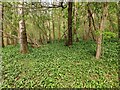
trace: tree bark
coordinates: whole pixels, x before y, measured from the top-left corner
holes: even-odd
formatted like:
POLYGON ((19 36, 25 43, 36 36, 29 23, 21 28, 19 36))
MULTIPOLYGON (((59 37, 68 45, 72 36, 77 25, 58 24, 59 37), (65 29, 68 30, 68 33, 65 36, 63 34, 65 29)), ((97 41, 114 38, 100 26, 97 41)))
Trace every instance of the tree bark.
POLYGON ((87 5, 88 9, 88 17, 89 25, 89 29, 88 36, 90 36, 90 32, 91 33, 93 40, 96 41, 92 30, 92 15, 89 4, 90 4, 89 1, 87 5))
POLYGON ((109 11, 108 13, 108 17, 110 24, 109 29, 110 27, 110 31, 114 32, 115 31, 114 26, 114 24, 111 18, 112 18, 110 15, 109 11))
MULTIPOLYGON (((117 8, 118 12, 118 16, 117 14, 118 18, 118 58, 120 58, 119 51, 120 53, 120 0, 118 3, 118 10, 117 8)), ((119 66, 118 65, 119 70, 118 73, 120 76, 120 62, 118 62, 119 66)), ((119 80, 120 83, 120 77, 118 78, 119 80)), ((119 85, 120 85, 120 84, 119 83, 119 85)))
POLYGON ((0 35, 0 47, 4 47, 3 34, 3 3, 1 1, 0 4, 0 22, 1 26, 0 24, 0 29, 1 32, 2 31, 1 33, 0 31, 0 35))
POLYGON ((88 39, 88 35, 86 35, 87 31, 86 28, 87 30, 87 25, 85 21, 84 22, 84 27, 83 36, 83 40, 87 41, 88 39))
POLYGON ((23 54, 28 52, 27 38, 26 31, 25 23, 24 16, 24 11, 23 7, 24 3, 24 0, 20 0, 19 2, 20 2, 18 11, 21 19, 19 22, 19 28, 20 38, 19 36, 20 40, 20 52, 23 53, 23 54))
POLYGON ((106 17, 107 12, 106 14, 108 8, 106 7, 108 6, 106 2, 105 4, 104 2, 103 13, 101 17, 101 21, 99 31, 99 35, 97 39, 97 44, 96 55, 96 59, 100 59, 101 55, 102 45, 102 33, 104 29, 104 26, 107 15, 106 17))
POLYGON ((74 2, 68 2, 68 42, 67 45, 68 43, 67 47, 68 46, 72 45, 72 3, 74 2))
MULTIPOLYGON (((49 35, 48 37, 47 32, 45 26, 46 28, 45 23, 45 22, 46 21, 42 20, 43 24, 43 30, 42 30, 44 34, 45 38, 44 36, 45 41, 44 39, 45 43, 49 42, 49 35)), ((48 26, 47 27, 48 29, 48 26)))
POLYGON ((47 27, 49 32, 49 41, 48 39, 47 43, 51 43, 51 30, 50 25, 50 21, 48 19, 47 23, 47 27))
POLYGON ((61 37, 62 39, 64 37, 65 42, 67 42, 67 38, 66 31, 67 31, 65 27, 65 23, 66 25, 65 20, 65 16, 63 11, 63 9, 61 13, 63 13, 62 16, 62 29, 65 31, 61 37))
POLYGON ((60 42, 61 34, 60 29, 61 25, 59 24, 61 24, 60 19, 60 14, 59 12, 58 19, 59 19, 58 22, 58 38, 60 42))
POLYGON ((75 16, 74 21, 74 33, 76 42, 80 41, 79 40, 77 36, 77 18, 78 14, 77 5, 78 0, 75 0, 75 4, 74 13, 74 18, 75 16))
POLYGON ((54 21, 54 16, 52 11, 52 22, 53 34, 53 40, 55 40, 55 29, 54 26, 55 28, 54 21))
POLYGON ((15 37, 14 39, 14 45, 18 44, 17 43, 17 39, 15 37))
POLYGON ((119 0, 118 7, 118 33, 119 31, 118 36, 120 42, 120 2, 119 0))

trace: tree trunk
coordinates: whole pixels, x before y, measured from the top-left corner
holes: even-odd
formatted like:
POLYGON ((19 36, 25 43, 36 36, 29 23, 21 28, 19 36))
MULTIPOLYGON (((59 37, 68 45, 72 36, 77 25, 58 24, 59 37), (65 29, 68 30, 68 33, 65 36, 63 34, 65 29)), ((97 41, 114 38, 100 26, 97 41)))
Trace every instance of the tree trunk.
MULTIPOLYGON (((118 58, 120 58, 119 54, 120 50, 120 0, 118 3, 118 10, 117 8, 118 12, 118 16, 117 14, 118 18, 118 58)), ((117 67, 119 68, 118 73, 120 75, 120 62, 118 62, 119 66, 117 67)), ((118 79, 120 83, 120 77, 118 79)), ((120 85, 120 84, 119 83, 119 85, 120 85)))
POLYGON ((78 0, 75 0, 75 4, 74 13, 74 18, 75 16, 74 21, 74 33, 76 42, 78 42, 79 41, 77 35, 77 15, 78 17, 77 5, 78 0))
POLYGON ((3 4, 4 3, 0 2, 0 25, 1 23, 0 28, 0 47, 4 47, 3 34, 3 4))
POLYGON ((90 4, 89 1, 87 5, 88 9, 88 17, 89 25, 89 29, 88 36, 90 36, 90 32, 91 33, 93 40, 96 41, 92 30, 92 15, 89 4, 90 4))
POLYGON ((118 7, 118 33, 119 31, 118 36, 120 42, 120 2, 119 0, 118 7))
POLYGON ((44 45, 46 41, 45 39, 44 34, 42 34, 43 42, 44 45))
POLYGON ((74 2, 68 2, 68 44, 67 42, 68 46, 72 45, 72 3, 74 2))
POLYGON ((23 53, 27 53, 28 51, 27 39, 26 30, 24 16, 24 11, 23 7, 24 3, 24 0, 20 0, 19 3, 20 1, 18 12, 19 10, 19 14, 21 18, 21 20, 19 22, 19 30, 20 38, 19 36, 20 40, 20 52, 23 53))
POLYGON ((60 27, 61 27, 60 23, 61 25, 60 18, 60 14, 59 12, 58 19, 59 19, 58 22, 58 37, 59 41, 61 37, 60 27))
POLYGON ((43 44, 43 41, 41 32, 39 32, 39 41, 38 39, 39 43, 39 44, 43 44))
POLYGON ((17 39, 15 37, 14 39, 14 45, 18 44, 17 43, 17 39))
POLYGON ((14 45, 14 38, 12 36, 10 39, 9 37, 10 45, 14 45))
POLYGON ((54 22, 54 16, 52 11, 52 22, 53 34, 53 40, 55 40, 55 30, 54 25, 55 27, 54 22))
MULTIPOLYGON (((43 31, 44 35, 43 36, 45 35, 44 40, 45 38, 44 42, 46 43, 49 42, 49 38, 48 40, 49 36, 48 37, 47 33, 45 26, 46 28, 45 23, 45 22, 46 21, 42 20, 43 24, 43 29, 46 31, 43 31)), ((48 28, 48 27, 47 26, 47 28, 48 28)))
POLYGON ((88 39, 88 35, 86 35, 87 31, 86 29, 88 29, 87 26, 86 22, 84 20, 84 27, 83 36, 83 40, 87 41, 88 39))
POLYGON ((67 38, 66 31, 67 31, 65 27, 65 23, 66 25, 65 20, 65 16, 63 11, 63 9, 61 13, 63 13, 62 16, 62 26, 63 24, 62 28, 65 32, 63 34, 61 37, 61 38, 64 37, 65 42, 67 42, 67 38))
POLYGON ((49 41, 46 43, 51 43, 51 30, 50 25, 50 21, 47 21, 47 25, 49 32, 49 41))
POLYGON ((110 30, 110 31, 114 32, 115 31, 114 26, 114 24, 111 18, 112 18, 110 15, 109 11, 108 13, 108 17, 110 24, 109 28, 110 30))
POLYGON ((101 57, 102 43, 102 33, 104 29, 104 26, 105 22, 107 15, 106 17, 108 7, 107 9, 107 5, 108 6, 106 2, 105 4, 104 2, 103 13, 101 17, 101 21, 99 31, 99 35, 97 39, 97 46, 96 55, 96 59, 99 59, 101 57))

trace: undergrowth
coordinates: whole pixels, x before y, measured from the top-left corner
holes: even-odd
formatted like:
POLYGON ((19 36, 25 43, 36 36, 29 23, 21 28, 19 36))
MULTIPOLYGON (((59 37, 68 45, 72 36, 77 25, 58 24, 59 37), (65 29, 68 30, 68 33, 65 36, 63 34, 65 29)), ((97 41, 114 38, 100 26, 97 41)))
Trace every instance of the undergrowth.
POLYGON ((118 75, 118 54, 117 47, 118 45, 116 40, 110 41, 105 40, 103 44, 103 52, 101 59, 97 60, 96 60, 94 56, 95 56, 96 45, 93 41, 89 41, 85 42, 86 41, 81 41, 77 43, 73 43, 73 46, 69 47, 64 46, 64 42, 55 43, 44 45, 43 45, 39 48, 33 48, 29 47, 29 53, 27 54, 20 54, 19 51, 19 45, 15 46, 9 46, 5 47, 2 51, 3 56, 2 65, 3 66, 2 71, 3 82, 2 87, 5 88, 23 88, 42 87, 51 88, 80 88, 110 88, 114 87, 115 88, 119 86, 118 75))

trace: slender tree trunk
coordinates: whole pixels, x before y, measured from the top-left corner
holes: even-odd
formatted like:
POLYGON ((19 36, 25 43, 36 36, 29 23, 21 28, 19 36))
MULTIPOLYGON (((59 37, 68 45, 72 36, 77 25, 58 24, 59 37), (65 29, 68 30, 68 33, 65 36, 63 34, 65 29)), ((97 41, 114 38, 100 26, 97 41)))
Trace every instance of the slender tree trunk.
POLYGON ((62 16, 62 29, 65 31, 61 37, 61 38, 64 37, 65 41, 66 42, 67 42, 67 38, 66 31, 67 31, 65 27, 65 23, 66 25, 65 20, 65 16, 63 11, 63 9, 61 13, 63 13, 62 16))
POLYGON ((46 41, 44 35, 45 34, 42 34, 43 41, 43 45, 46 41))
POLYGON ((103 12, 101 19, 101 21, 99 31, 99 35, 97 39, 97 46, 96 55, 96 59, 99 59, 101 57, 102 43, 102 33, 104 29, 104 26, 107 15, 106 16, 107 12, 107 8, 108 10, 107 5, 108 7, 107 3, 104 3, 103 12))
MULTIPOLYGON (((120 51, 120 2, 119 0, 117 9, 118 11, 117 15, 118 17, 118 51, 119 53, 120 51)), ((117 67, 119 68, 118 73, 120 75, 120 62, 118 62, 119 66, 117 67)), ((118 58, 120 58, 120 56, 118 52, 118 58)), ((120 77, 118 79, 119 81, 120 82, 120 77)), ((120 86, 120 84, 119 82, 119 84, 120 86)))
POLYGON ((9 44, 9 40, 8 36, 6 32, 4 32, 4 37, 5 35, 4 42, 4 46, 10 45, 9 44))
POLYGON ((118 36, 120 42, 120 2, 119 0, 118 7, 118 33, 119 31, 118 36))
POLYGON ((3 4, 4 3, 0 2, 0 47, 4 47, 3 34, 3 4))
POLYGON ((55 40, 55 30, 54 25, 55 27, 54 22, 54 16, 52 11, 52 22, 53 34, 53 40, 55 40))
MULTIPOLYGON (((91 31, 92 34, 92 37, 94 41, 97 42, 97 38, 96 35, 94 34, 94 31, 96 31, 97 29, 96 25, 95 25, 95 20, 94 19, 95 19, 95 13, 92 13, 92 10, 89 9, 89 14, 90 14, 91 22, 92 22, 92 26, 94 27, 91 30, 94 30, 94 31, 91 31)), ((88 5, 89 6, 89 5, 88 5)), ((89 8, 90 8, 90 7, 89 8)))
POLYGON ((74 33, 76 42, 80 41, 79 40, 77 36, 77 18, 78 14, 77 7, 77 1, 79 0, 75 0, 75 7, 74 11, 75 9, 74 14, 74 18, 75 16, 74 21, 74 33))
POLYGON ((58 37, 59 41, 61 37, 60 27, 61 27, 60 23, 61 25, 60 18, 60 14, 59 12, 58 19, 59 17, 58 24, 58 37))
POLYGON ((83 40, 87 41, 88 40, 88 36, 86 35, 87 31, 86 28, 87 30, 87 25, 85 21, 84 22, 84 29, 83 36, 83 40))
POLYGON ((72 6, 73 2, 68 2, 68 44, 67 42, 68 46, 72 45, 72 6))
POLYGON ((77 13, 76 2, 77 4, 76 0, 75 0, 74 13, 74 33, 76 36, 76 27, 77 25, 76 26, 77 18, 77 13))
POLYGON ((48 25, 49 35, 49 39, 48 43, 51 43, 51 30, 50 25, 50 21, 48 21, 48 25))
POLYGON ((88 17, 89 25, 89 29, 88 36, 90 36, 90 32, 91 33, 93 40, 96 41, 92 30, 92 15, 89 5, 90 4, 89 1, 87 5, 88 9, 88 17))
POLYGON ((14 45, 18 44, 17 43, 17 39, 15 37, 14 39, 14 45))
POLYGON ((12 36, 10 39, 9 37, 10 43, 10 45, 14 45, 14 38, 12 36))
POLYGON ((39 32, 39 44, 43 44, 43 41, 41 32, 39 32))
POLYGON ((46 27, 45 29, 46 25, 45 27, 45 21, 42 20, 43 24, 43 29, 46 31, 43 31, 44 35, 45 35, 44 40, 45 38, 45 43, 49 42, 48 38, 50 37, 47 35, 46 27))
POLYGON ((109 25, 111 31, 114 31, 115 30, 114 27, 113 23, 111 19, 110 13, 108 11, 108 18, 110 23, 110 27, 109 25))
POLYGON ((23 53, 27 53, 28 51, 27 39, 26 30, 24 16, 24 11, 23 7, 24 3, 24 0, 19 0, 20 4, 19 5, 19 9, 18 9, 20 17, 21 17, 21 20, 19 22, 19 28, 20 38, 19 36, 20 40, 20 52, 23 53))

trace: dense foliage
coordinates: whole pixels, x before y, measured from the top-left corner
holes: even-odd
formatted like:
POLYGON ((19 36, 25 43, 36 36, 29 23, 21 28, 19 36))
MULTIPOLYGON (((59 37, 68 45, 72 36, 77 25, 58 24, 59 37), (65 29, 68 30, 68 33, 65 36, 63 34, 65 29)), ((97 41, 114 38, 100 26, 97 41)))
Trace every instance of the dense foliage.
POLYGON ((3 49, 3 72, 3 79, 4 79, 2 87, 13 88, 21 88, 42 87, 46 87, 69 88, 86 88, 84 87, 91 88, 115 88, 119 86, 118 75, 118 53, 117 49, 118 44, 116 39, 111 39, 113 40, 108 39, 110 40, 105 40, 103 44, 103 55, 101 59, 97 60, 96 60, 94 56, 96 47, 95 43, 92 41, 85 42, 85 41, 80 40, 80 42, 74 44, 71 48, 64 46, 64 45, 63 41, 50 44, 44 45, 39 48, 31 48, 29 45, 29 49, 30 53, 24 55, 19 53, 19 45, 15 46, 10 45, 3 49))

